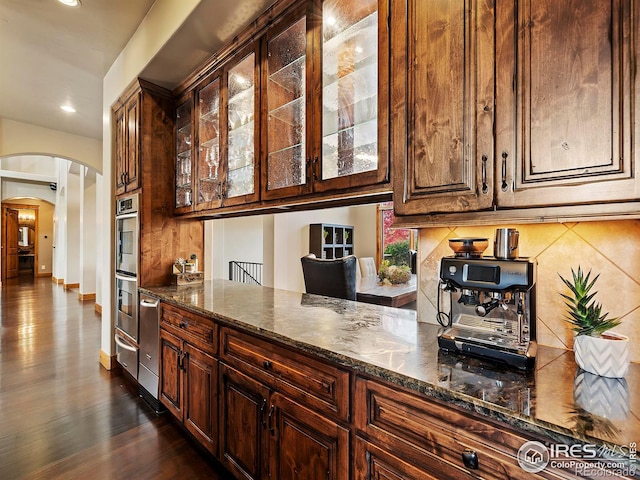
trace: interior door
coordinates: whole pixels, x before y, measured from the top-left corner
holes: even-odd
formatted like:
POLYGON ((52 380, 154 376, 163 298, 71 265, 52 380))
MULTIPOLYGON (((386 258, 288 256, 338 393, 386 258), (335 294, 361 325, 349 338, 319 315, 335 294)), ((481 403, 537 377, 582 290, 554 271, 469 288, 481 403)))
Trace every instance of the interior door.
POLYGON ((18 212, 17 210, 5 207, 4 209, 5 225, 4 231, 5 235, 3 240, 2 271, 2 278, 4 279, 18 277, 18 212))

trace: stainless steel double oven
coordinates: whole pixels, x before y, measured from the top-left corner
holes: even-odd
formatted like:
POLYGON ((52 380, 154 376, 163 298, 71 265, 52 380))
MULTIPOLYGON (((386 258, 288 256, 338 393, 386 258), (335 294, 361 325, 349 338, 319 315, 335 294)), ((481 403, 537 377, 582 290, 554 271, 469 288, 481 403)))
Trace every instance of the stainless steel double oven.
POLYGON ((115 268, 115 337, 117 361, 137 380, 138 376, 139 338, 138 298, 138 268, 139 236, 138 193, 130 196, 118 199, 116 204, 115 233, 116 237, 115 268))

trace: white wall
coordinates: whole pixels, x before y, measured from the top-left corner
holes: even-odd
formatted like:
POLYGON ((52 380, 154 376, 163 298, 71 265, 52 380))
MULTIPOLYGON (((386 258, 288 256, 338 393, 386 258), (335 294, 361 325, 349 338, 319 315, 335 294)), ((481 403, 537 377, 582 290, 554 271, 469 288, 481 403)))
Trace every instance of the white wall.
POLYGON ((133 81, 176 31, 201 0, 157 0, 128 43, 106 74, 103 81, 103 117, 102 168, 101 172, 104 178, 101 200, 104 218, 102 233, 104 239, 101 251, 97 254, 100 260, 99 271, 103 272, 104 281, 102 285, 101 298, 102 313, 101 352, 106 356, 112 356, 115 352, 113 336, 114 326, 112 303, 109 299, 113 298, 114 250, 113 246, 114 230, 114 212, 113 167, 111 163, 111 106, 128 85, 133 81))
POLYGON ((354 253, 358 256, 376 256, 376 204, 368 205, 297 212, 288 212, 272 215, 254 216, 234 219, 214 220, 205 222, 205 247, 208 257, 215 257, 211 278, 228 278, 228 260, 263 262, 263 285, 281 289, 301 292, 305 291, 300 258, 309 253, 309 223, 328 223, 350 225, 354 225, 354 253))
POLYGON ((49 185, 38 183, 23 182, 16 180, 6 178, 2 178, 2 201, 12 198, 27 197, 36 198, 55 204, 56 200, 56 192, 50 189, 49 185))
POLYGON ((68 159, 93 168, 98 171, 102 171, 102 159, 100 154, 102 147, 102 141, 49 129, 2 118, 0 118, 0 157, 31 154, 55 156, 68 159))

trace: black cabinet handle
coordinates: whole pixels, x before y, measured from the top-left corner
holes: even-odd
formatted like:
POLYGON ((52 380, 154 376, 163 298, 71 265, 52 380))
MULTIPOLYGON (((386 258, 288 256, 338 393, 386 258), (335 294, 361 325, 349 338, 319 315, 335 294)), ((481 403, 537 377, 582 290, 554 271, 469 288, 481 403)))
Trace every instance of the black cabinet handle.
POLYGON ((487 174, 487 163, 488 159, 487 155, 482 155, 482 191, 483 195, 488 193, 487 174))
POLYGON ((273 415, 275 411, 275 406, 272 404, 269 411, 268 418, 269 427, 269 431, 271 435, 274 435, 275 431, 275 429, 272 422, 273 422, 273 415))
POLYGON ((507 151, 503 151, 502 154, 502 180, 501 187, 502 191, 507 191, 508 187, 508 185, 506 180, 507 172, 507 161, 508 155, 509 155, 507 151))
POLYGON ((317 181, 318 179, 318 171, 319 159, 317 155, 314 159, 313 164, 313 177, 314 181, 317 181))
POLYGON ((260 413, 262 420, 261 422, 264 430, 267 426, 266 415, 267 398, 263 398, 263 401, 260 409, 260 413))
POLYGON ((462 459, 465 467, 471 469, 477 470, 479 467, 479 460, 477 452, 473 450, 467 449, 462 454, 462 459))
POLYGON ((179 326, 181 329, 184 329, 188 326, 188 322, 181 322, 180 321, 179 326))
POLYGON ((272 368, 272 362, 268 360, 264 360, 263 363, 263 367, 268 370, 272 368))

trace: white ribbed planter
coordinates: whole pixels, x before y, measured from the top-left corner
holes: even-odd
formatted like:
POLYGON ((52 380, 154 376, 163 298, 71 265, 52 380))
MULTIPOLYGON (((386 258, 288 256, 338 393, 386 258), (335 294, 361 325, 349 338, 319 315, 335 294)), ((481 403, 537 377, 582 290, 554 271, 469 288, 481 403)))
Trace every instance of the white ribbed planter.
POLYGON ((625 376, 629 367, 630 358, 628 337, 612 332, 605 332, 602 337, 593 337, 586 335, 579 335, 574 338, 574 350, 576 363, 585 371, 598 375, 611 378, 620 378, 625 376))

